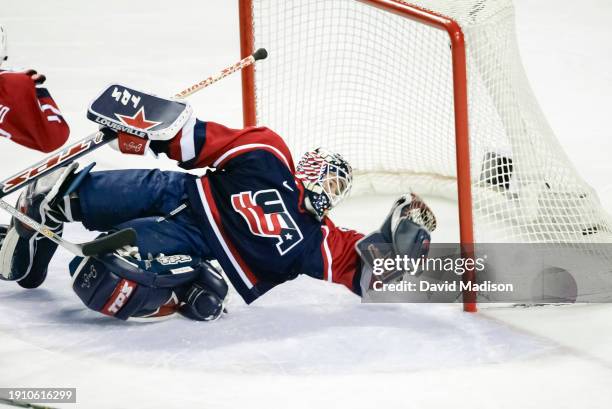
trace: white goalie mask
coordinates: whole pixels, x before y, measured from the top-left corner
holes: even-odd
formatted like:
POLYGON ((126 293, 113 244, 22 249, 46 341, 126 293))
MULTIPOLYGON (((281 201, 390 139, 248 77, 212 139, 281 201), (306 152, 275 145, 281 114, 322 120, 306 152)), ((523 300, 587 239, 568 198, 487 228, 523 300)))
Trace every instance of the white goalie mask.
POLYGON ((7 51, 7 36, 5 27, 1 24, 0 25, 0 66, 1 66, 3 62, 7 60, 8 56, 7 51))
POLYGON ((305 200, 306 208, 320 220, 333 208, 341 202, 349 193, 352 187, 352 169, 348 162, 342 158, 339 154, 330 152, 322 148, 318 148, 304 154, 297 166, 296 171, 296 177, 302 181, 306 191, 305 200))

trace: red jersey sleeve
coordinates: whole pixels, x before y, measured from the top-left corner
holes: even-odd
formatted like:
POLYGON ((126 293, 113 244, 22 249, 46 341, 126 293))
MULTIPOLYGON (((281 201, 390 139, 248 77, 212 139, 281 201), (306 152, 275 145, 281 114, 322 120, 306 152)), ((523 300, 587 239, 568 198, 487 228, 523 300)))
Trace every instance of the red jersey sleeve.
POLYGON ((251 127, 243 129, 232 129, 214 122, 206 122, 191 118, 178 134, 165 146, 164 151, 170 158, 178 161, 180 166, 186 169, 202 168, 206 167, 223 168, 234 158, 254 150, 265 150, 270 152, 287 165, 291 171, 295 171, 293 161, 289 150, 281 137, 268 128, 262 127, 251 127))
POLYGON ((0 72, 0 135, 26 147, 44 152, 50 152, 62 146, 66 141, 69 135, 69 128, 55 102, 46 88, 38 88, 29 76, 22 73, 6 72, 0 72))
POLYGON ((355 247, 356 242, 361 239, 364 235, 353 230, 346 229, 337 227, 329 218, 325 218, 321 227, 322 234, 321 249, 323 264, 323 273, 321 278, 326 281, 341 284, 345 286, 353 292, 359 295, 361 292, 359 284, 360 275, 359 271, 360 267, 360 259, 355 247))

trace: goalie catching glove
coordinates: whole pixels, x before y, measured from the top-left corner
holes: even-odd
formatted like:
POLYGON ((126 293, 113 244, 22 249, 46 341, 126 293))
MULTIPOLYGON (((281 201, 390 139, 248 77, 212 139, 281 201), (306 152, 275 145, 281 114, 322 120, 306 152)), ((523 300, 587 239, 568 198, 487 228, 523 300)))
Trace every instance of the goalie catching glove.
POLYGON ((418 271, 407 271, 392 269, 379 273, 374 274, 373 267, 378 259, 395 259, 399 256, 414 259, 427 257, 431 238, 430 233, 436 229, 436 220, 435 215, 419 196, 413 193, 409 193, 400 197, 394 204, 380 229, 362 238, 356 245, 356 249, 362 261, 360 285, 362 296, 368 291, 377 280, 387 283, 399 280, 406 273, 417 275, 418 271))

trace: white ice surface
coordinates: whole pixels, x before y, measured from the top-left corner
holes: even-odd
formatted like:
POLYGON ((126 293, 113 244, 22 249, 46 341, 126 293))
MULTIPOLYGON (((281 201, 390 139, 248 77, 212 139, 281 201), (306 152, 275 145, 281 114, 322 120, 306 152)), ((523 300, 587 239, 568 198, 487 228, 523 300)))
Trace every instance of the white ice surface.
MULTIPOLYGON (((303 277, 274 290, 247 308, 234 293, 229 316, 212 325, 177 318, 154 324, 125 323, 111 320, 85 309, 71 292, 66 265, 71 256, 60 249, 51 264, 49 278, 40 289, 25 292, 13 283, 0 283, 0 387, 47 386, 78 387, 78 408, 151 408, 324 407, 361 408, 384 407, 419 408, 609 408, 612 404, 612 308, 605 305, 519 309, 493 307, 476 315, 463 314, 458 305, 363 305, 344 289, 303 277)), ((87 103, 106 84, 116 81, 168 95, 234 61, 238 55, 237 2, 225 0, 167 2, 157 1, 87 1, 23 2, 0 0, 0 19, 9 29, 11 64, 33 67, 48 75, 48 85, 71 125, 73 141, 95 129, 84 117, 87 103)), ((608 0, 586 0, 581 3, 517 0, 519 39, 529 77, 547 115, 578 171, 596 188, 612 211, 612 134, 608 116, 612 105, 612 50, 610 45, 612 6, 608 0)), ((240 81, 235 75, 190 99, 201 117, 237 127, 241 126, 240 81)), ((335 222, 366 231, 378 226, 393 197, 372 197, 352 200, 335 211, 335 222)), ((0 161, 3 175, 15 172, 39 159, 40 155, 0 139, 0 161)), ((122 157, 105 147, 95 156, 100 168, 153 167, 173 168, 172 163, 122 157)), ((433 238, 438 241, 457 240, 455 204, 433 201, 442 228, 433 238)), ((77 242, 92 235, 75 225, 67 227, 66 237, 77 242)), ((0 214, 0 223, 9 219, 0 214)))

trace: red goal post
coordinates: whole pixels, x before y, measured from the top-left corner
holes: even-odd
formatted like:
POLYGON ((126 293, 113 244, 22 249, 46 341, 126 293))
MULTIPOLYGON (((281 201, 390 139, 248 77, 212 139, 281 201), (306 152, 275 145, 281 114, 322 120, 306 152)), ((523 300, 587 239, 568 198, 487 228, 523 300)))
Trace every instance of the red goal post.
MULTIPOLYGON (((371 6, 435 28, 447 32, 451 46, 454 106, 455 140, 460 239, 463 257, 468 258, 474 258, 474 238, 470 165, 467 73, 466 58, 466 49, 463 31, 457 22, 450 18, 416 6, 400 0, 354 0, 371 6)), ((242 82, 243 116, 244 126, 257 126, 255 70, 253 66, 242 70, 242 82)), ((243 58, 253 53, 255 49, 253 29, 253 0, 239 0, 240 34, 241 55, 243 58)), ((464 310, 468 312, 476 312, 476 293, 469 292, 464 294, 464 310)), ((475 280, 474 271, 470 271, 463 275, 463 279, 467 282, 475 280)), ((275 53, 274 48, 268 48, 271 56, 275 53)))

